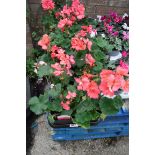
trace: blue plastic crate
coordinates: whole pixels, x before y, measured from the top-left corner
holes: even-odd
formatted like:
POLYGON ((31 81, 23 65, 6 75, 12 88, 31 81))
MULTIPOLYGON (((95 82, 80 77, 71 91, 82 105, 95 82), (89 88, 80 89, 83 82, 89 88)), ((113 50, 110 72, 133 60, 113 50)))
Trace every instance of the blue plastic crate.
POLYGON ((100 138, 113 137, 124 136, 128 136, 129 134, 129 113, 127 110, 121 109, 116 115, 112 115, 107 117, 104 121, 102 120, 96 125, 89 127, 91 128, 86 129, 80 128, 82 127, 68 128, 50 128, 52 132, 51 137, 54 140, 80 140, 93 139, 100 138))

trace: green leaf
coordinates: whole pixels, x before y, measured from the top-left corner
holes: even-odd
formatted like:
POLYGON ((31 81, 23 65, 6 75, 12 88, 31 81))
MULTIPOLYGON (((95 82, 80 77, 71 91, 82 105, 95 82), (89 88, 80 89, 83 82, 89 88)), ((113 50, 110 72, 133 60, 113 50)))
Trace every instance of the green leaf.
POLYGON ((39 58, 40 61, 48 62, 51 61, 51 56, 50 58, 49 53, 45 53, 47 54, 44 54, 41 56, 39 58))
POLYGON ((50 110, 53 111, 61 112, 62 110, 62 106, 60 104, 61 100, 60 99, 56 99, 58 100, 55 100, 51 103, 50 110))
POLYGON ((82 113, 86 111, 89 111, 97 109, 96 108, 96 104, 93 103, 93 102, 86 100, 83 101, 77 106, 76 111, 78 113, 82 113))
POLYGON ((107 50, 109 52, 113 50, 114 46, 110 44, 109 43, 108 41, 100 37, 96 39, 96 42, 98 46, 102 48, 107 50))
POLYGON ((72 92, 76 92, 77 88, 76 90, 76 86, 72 85, 68 85, 67 88, 67 90, 72 92))
POLYGON ((94 51, 96 50, 93 51, 93 55, 95 59, 95 60, 99 61, 104 59, 105 55, 104 53, 99 50, 94 51))
POLYGON ((63 110, 61 113, 61 115, 66 115, 71 116, 71 115, 73 112, 72 108, 71 110, 63 110))
POLYGON ((49 114, 48 117, 48 119, 50 123, 54 123, 55 121, 54 116, 56 115, 53 115, 49 114))
POLYGON ((53 73, 53 69, 48 65, 44 65, 44 66, 39 67, 38 72, 38 76, 41 77, 48 75, 51 75, 53 73))
POLYGON ((108 62, 107 67, 111 69, 115 69, 116 67, 115 63, 117 62, 114 60, 110 61, 109 60, 109 64, 108 62))
POLYGON ((105 97, 102 97, 100 101, 99 100, 99 105, 102 112, 106 115, 117 114, 115 113, 119 112, 120 108, 122 107, 123 103, 120 97, 116 97, 113 99, 105 97))
POLYGON ((108 41, 104 40, 106 39, 101 38, 97 38, 96 41, 97 45, 102 48, 105 48, 107 45, 108 43, 109 45, 108 41))
POLYGON ((96 62, 96 66, 94 67, 93 68, 94 71, 98 71, 97 72, 102 70, 103 68, 103 64, 100 62, 96 62))
POLYGON ((123 105, 123 101, 121 97, 120 96, 116 96, 114 99, 114 104, 117 109, 120 110, 120 109, 123 105))
POLYGON ((77 123, 81 123, 90 122, 91 120, 95 120, 98 119, 99 115, 99 113, 95 111, 87 111, 80 113, 76 113, 75 116, 75 120, 77 123))
POLYGON ((47 101, 43 100, 43 97, 41 97, 41 101, 38 97, 34 96, 36 97, 32 97, 29 101, 30 110, 36 114, 38 115, 43 113, 45 109, 46 111, 47 108, 47 102, 49 101, 45 100, 47 101))
POLYGON ((54 88, 53 88, 48 91, 48 95, 53 97, 54 98, 59 96, 61 92, 61 84, 59 83, 55 85, 54 88))
POLYGON ((106 50, 109 52, 111 52, 113 50, 114 46, 109 44, 109 45, 106 46, 106 50))

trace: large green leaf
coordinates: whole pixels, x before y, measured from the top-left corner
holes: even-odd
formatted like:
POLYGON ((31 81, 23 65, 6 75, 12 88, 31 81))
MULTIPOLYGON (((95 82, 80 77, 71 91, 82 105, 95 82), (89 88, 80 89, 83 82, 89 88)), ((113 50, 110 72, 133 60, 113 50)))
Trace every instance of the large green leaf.
POLYGON ((93 68, 94 71, 98 72, 102 70, 103 68, 103 64, 100 62, 96 62, 96 66, 94 67, 93 68))
POLYGON ((63 110, 61 113, 61 115, 66 115, 71 116, 71 115, 73 112, 73 110, 71 109, 69 110, 63 110))
POLYGON ((117 114, 115 113, 119 112, 120 108, 122 107, 123 103, 120 97, 118 96, 113 99, 105 97, 102 97, 99 102, 99 105, 102 112, 106 115, 117 114))
POLYGON ((51 104, 50 102, 51 106, 50 104, 50 110, 53 111, 61 112, 62 110, 62 106, 60 105, 61 101, 60 99, 56 99, 58 100, 54 100, 51 104))
POLYGON ((54 98, 59 96, 61 92, 61 84, 59 83, 55 85, 54 88, 53 88, 48 91, 48 95, 53 97, 54 98))
POLYGON ((96 104, 93 103, 93 102, 86 100, 84 101, 83 101, 78 105, 76 109, 77 109, 76 112, 78 113, 82 113, 86 111, 89 111, 97 109, 96 108, 96 104))
POLYGON ((44 65, 44 66, 39 67, 38 72, 38 76, 41 77, 48 75, 51 75, 53 73, 53 69, 48 65, 44 65))
POLYGON ((41 98, 39 98, 35 96, 36 97, 32 97, 29 101, 30 110, 36 114, 38 115, 41 114, 47 109, 48 105, 47 106, 48 102, 47 98, 44 98, 42 95, 41 98))
POLYGON ((95 111, 87 111, 80 113, 76 113, 75 116, 75 121, 78 123, 83 123, 88 122, 92 120, 95 120, 99 117, 99 113, 95 111))
POLYGON ((76 90, 77 90, 75 85, 68 85, 67 88, 67 90, 72 92, 76 92, 76 90))
POLYGON ((100 37, 96 39, 96 41, 97 45, 103 49, 104 49, 109 52, 113 50, 114 46, 110 44, 109 43, 108 41, 100 37))
POLYGON ((98 61, 103 60, 105 56, 104 52, 102 52, 99 50, 94 50, 93 53, 93 55, 96 61, 98 61))

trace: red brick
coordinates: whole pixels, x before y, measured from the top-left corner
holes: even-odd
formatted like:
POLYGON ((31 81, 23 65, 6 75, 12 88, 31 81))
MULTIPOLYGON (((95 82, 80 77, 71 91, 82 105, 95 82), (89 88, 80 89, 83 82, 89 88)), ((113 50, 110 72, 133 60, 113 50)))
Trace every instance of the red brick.
POLYGON ((41 0, 28 0, 29 2, 29 4, 40 4, 41 2, 41 0))
POLYGON ((96 18, 96 14, 92 13, 88 13, 90 14, 86 14, 87 16, 92 18, 96 18))
POLYGON ((90 0, 90 4, 99 5, 108 5, 108 1, 110 0, 90 0))
POLYGON ((127 0, 109 0, 108 6, 109 4, 109 6, 120 7, 128 7, 129 3, 129 1, 127 0))
POLYGON ((30 8, 32 12, 32 13, 36 14, 40 14, 42 10, 41 5, 39 4, 30 4, 30 8))
POLYGON ((110 11, 116 11, 119 15, 123 15, 124 13, 128 13, 129 12, 129 8, 125 8, 115 7, 110 7, 100 6, 96 6, 95 13, 97 15, 105 15, 109 14, 110 11))
POLYGON ((86 13, 89 13, 87 14, 91 13, 95 13, 95 6, 93 5, 88 5, 86 8, 86 13))

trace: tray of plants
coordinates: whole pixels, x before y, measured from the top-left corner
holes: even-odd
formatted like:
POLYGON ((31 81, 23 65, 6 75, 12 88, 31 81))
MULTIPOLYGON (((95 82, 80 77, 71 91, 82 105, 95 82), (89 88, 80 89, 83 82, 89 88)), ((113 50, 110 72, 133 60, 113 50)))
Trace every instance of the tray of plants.
MULTIPOLYGON (((70 127, 52 128, 50 126, 51 134, 51 138, 54 140, 82 140, 100 138, 113 137, 124 136, 128 136, 129 132, 129 113, 127 112, 122 109, 115 115, 108 116, 104 119, 106 120, 101 120, 96 123, 95 125, 91 125, 89 128, 85 129, 75 125, 75 126, 70 127)), ((47 124, 49 127, 48 121, 47 124)), ((45 118, 46 120, 48 119, 46 118, 45 118)))
POLYGON ((113 12, 108 16, 103 16, 99 21, 85 16, 85 6, 78 0, 73 0, 61 5, 56 0, 50 0, 45 5, 43 0, 41 4, 43 9, 42 20, 42 25, 43 27, 36 36, 37 44, 35 52, 37 56, 33 56, 32 66, 30 62, 29 67, 33 67, 35 78, 46 80, 47 86, 40 95, 33 96, 29 101, 29 106, 31 111, 38 115, 45 113, 49 124, 55 133, 52 139, 59 140, 66 140, 94 138, 98 138, 112 136, 128 135, 128 112, 123 100, 128 99, 129 83, 129 75, 128 60, 129 56, 128 43, 128 30, 123 26, 125 22, 125 17, 120 16, 113 12))

